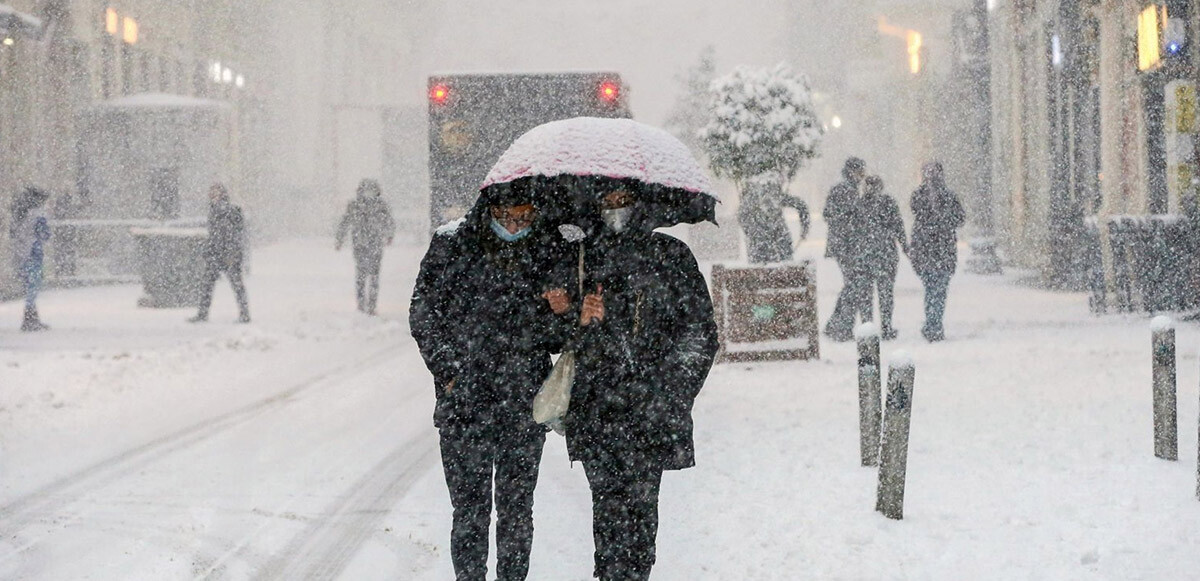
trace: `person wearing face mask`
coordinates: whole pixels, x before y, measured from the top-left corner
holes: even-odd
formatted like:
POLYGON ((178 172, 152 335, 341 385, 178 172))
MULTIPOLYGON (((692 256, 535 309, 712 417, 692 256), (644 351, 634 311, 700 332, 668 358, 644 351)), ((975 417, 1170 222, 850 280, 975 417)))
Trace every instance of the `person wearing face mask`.
POLYGON ((551 368, 551 352, 558 352, 574 324, 564 297, 545 291, 543 281, 556 260, 551 228, 543 226, 533 195, 535 185, 527 181, 488 187, 465 218, 438 229, 421 264, 410 308, 410 328, 434 381, 436 401, 433 421, 439 432, 443 466, 453 508, 451 556, 457 580, 484 580, 487 573, 490 519, 494 497, 496 514, 497 580, 526 579, 533 536, 532 504, 546 430, 532 419, 532 400, 551 368))
POLYGON ((647 579, 655 562, 659 491, 663 471, 689 468, 695 464, 691 407, 706 378, 718 348, 712 303, 705 281, 690 249, 682 241, 654 231, 644 215, 637 185, 614 180, 597 180, 595 189, 600 195, 600 226, 586 243, 584 288, 589 290, 577 312, 580 331, 576 346, 576 374, 569 408, 563 421, 570 459, 582 461, 593 498, 594 575, 603 580, 647 579))
POLYGON ((350 202, 339 224, 336 238, 335 249, 340 250, 347 234, 351 234, 356 271, 357 310, 371 315, 375 315, 379 288, 379 277, 384 246, 392 243, 395 230, 395 223, 387 203, 383 200, 379 183, 372 179, 363 179, 358 186, 356 198, 350 202))
POLYGON ((225 273, 234 290, 239 311, 239 323, 250 323, 247 294, 243 280, 243 269, 246 235, 244 217, 241 208, 231 202, 228 191, 223 184, 215 183, 209 190, 210 206, 207 224, 208 234, 204 249, 205 270, 201 284, 201 296, 198 314, 188 321, 197 323, 207 321, 216 281, 221 273, 225 273))

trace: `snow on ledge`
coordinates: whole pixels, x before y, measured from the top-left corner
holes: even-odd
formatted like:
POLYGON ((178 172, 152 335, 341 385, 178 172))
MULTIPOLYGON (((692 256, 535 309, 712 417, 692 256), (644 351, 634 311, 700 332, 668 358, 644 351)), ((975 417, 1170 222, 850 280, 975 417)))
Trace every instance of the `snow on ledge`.
POLYGON ((905 350, 896 350, 891 355, 888 362, 891 369, 911 369, 915 368, 915 364, 911 355, 905 350))
POLYGON ((854 336, 856 340, 860 340, 873 337, 878 338, 880 335, 879 327, 873 322, 865 322, 854 328, 854 336))
POLYGON ((1152 332, 1159 332, 1171 330, 1174 328, 1174 322, 1170 317, 1162 315, 1152 318, 1150 325, 1152 332))

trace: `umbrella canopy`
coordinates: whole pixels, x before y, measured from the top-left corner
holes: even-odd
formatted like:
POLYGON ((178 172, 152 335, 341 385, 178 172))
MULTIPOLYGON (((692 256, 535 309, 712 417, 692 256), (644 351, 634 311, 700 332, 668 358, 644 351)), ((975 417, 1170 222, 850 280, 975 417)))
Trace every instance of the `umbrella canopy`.
POLYGON ((684 144, 665 131, 633 120, 581 117, 543 124, 523 134, 503 154, 484 180, 481 190, 503 189, 506 184, 535 182, 558 183, 577 194, 603 192, 601 185, 614 182, 636 190, 652 227, 715 220, 714 209, 718 200, 707 175, 684 144), (588 188, 571 187, 588 183, 588 188))

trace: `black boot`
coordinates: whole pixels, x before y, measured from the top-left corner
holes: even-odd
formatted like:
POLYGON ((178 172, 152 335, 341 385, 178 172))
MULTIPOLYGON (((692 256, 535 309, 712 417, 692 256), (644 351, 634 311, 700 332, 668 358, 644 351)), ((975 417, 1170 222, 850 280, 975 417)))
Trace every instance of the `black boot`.
POLYGON ((35 332, 48 330, 50 328, 40 321, 36 306, 30 305, 26 305, 21 330, 25 332, 35 332))

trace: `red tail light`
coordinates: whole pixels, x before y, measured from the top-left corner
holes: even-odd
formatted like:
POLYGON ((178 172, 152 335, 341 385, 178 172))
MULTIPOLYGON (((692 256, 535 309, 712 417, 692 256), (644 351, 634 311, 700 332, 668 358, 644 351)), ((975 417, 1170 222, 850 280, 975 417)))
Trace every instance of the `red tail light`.
POLYGON ((429 93, 429 97, 431 102, 436 105, 442 105, 446 103, 450 95, 450 87, 444 84, 438 84, 431 87, 429 93))
POLYGON ((616 82, 606 81, 599 86, 598 94, 600 99, 605 102, 614 103, 620 98, 621 88, 616 82))

